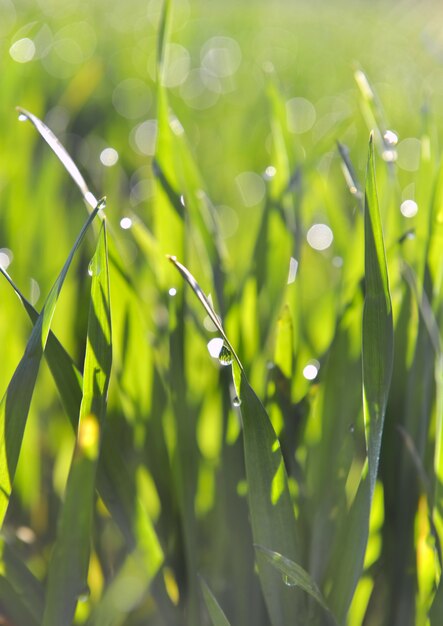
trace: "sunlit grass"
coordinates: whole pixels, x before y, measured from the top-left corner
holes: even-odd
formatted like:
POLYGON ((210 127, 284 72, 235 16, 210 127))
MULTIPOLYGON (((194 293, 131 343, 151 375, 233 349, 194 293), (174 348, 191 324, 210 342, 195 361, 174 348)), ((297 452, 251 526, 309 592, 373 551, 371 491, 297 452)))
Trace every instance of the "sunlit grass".
POLYGON ((442 479, 442 178, 438 111, 442 105, 438 7, 424 4, 268 3, 133 2, 110 9, 102 3, 40 1, 35 8, 0 0, 2 65, 0 188, 0 515, 2 519, 0 573, 0 621, 16 626, 256 624, 439 625, 443 619, 441 542, 443 538, 442 479))

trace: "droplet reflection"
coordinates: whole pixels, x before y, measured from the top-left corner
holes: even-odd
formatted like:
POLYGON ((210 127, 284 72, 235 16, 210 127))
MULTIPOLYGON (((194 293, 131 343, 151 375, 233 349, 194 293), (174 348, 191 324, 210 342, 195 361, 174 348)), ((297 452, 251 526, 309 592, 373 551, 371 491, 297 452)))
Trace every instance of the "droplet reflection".
POLYGON ((409 199, 404 201, 403 201, 400 206, 400 210, 403 216, 407 218, 411 218, 415 216, 418 211, 418 207, 417 203, 413 200, 409 199))
POLYGON ((108 147, 103 150, 100 154, 100 160, 103 165, 107 167, 111 167, 117 163, 119 157, 118 153, 114 148, 108 147))
POLYGON ((213 338, 208 342, 207 346, 209 353, 212 358, 218 359, 224 343, 222 338, 213 338))
POLYGON ((303 374, 304 378, 311 381, 315 379, 317 377, 320 365, 318 361, 314 360, 312 360, 305 366, 303 370, 303 374))
POLYGON ((383 136, 383 138, 386 144, 390 146, 394 146, 397 145, 398 141, 398 137, 396 133, 391 130, 386 130, 386 131, 383 136))
POLYGON ((307 240, 310 246, 314 249, 320 251, 328 249, 332 243, 333 239, 333 233, 330 227, 324 224, 314 224, 308 231, 307 236, 307 240))
POLYGON ((123 217, 120 221, 120 227, 125 230, 127 230, 131 228, 133 224, 132 219, 128 217, 123 217))

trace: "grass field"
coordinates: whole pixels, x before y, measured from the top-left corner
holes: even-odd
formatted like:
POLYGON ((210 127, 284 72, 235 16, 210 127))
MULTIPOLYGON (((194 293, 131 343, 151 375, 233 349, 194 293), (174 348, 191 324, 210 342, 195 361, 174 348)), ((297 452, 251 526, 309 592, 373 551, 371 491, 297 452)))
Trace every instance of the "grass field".
POLYGON ((443 514, 443 359, 442 355, 443 197, 441 160, 443 85, 442 12, 436 2, 225 2, 134 0, 111 7, 105 2, 0 0, 1 97, 0 102, 0 523, 0 624, 15 626, 269 625, 438 626, 443 620, 442 566, 443 514))

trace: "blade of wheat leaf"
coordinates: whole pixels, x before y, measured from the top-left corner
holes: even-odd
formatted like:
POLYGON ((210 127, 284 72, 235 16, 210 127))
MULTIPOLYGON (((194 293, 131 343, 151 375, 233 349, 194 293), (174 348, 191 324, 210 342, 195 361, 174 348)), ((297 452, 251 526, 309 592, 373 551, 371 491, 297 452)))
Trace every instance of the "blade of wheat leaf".
MULTIPOLYGON (((148 538, 148 543, 146 555, 147 559, 158 566, 162 559, 162 553, 150 521, 138 498, 126 465, 114 438, 105 432, 102 447, 97 476, 97 490, 125 538, 130 548, 143 543, 143 538, 148 538), (132 523, 135 518, 136 524, 132 523)), ((63 405, 73 427, 76 432, 77 429, 82 396, 83 376, 77 368, 73 360, 55 336, 50 330, 45 350, 45 358, 55 382, 63 405)), ((5 277, 21 301, 31 320, 35 324, 39 315, 33 306, 27 300, 6 271, 0 265, 0 271, 5 277)), ((155 574, 149 569, 151 575, 155 574)))
POLYGON ((46 300, 28 341, 24 355, 16 369, 0 404, 0 524, 2 524, 8 505, 29 409, 41 359, 44 351, 60 291, 62 287, 73 258, 88 228, 104 204, 100 201, 85 223, 63 267, 46 300))
POLYGON ((365 296, 362 327, 362 352, 363 408, 366 434, 367 454, 367 461, 357 493, 345 522, 338 532, 333 553, 329 565, 329 577, 332 583, 328 598, 328 602, 339 623, 344 623, 359 579, 362 573, 368 537, 371 506, 378 469, 384 421, 393 365, 393 329, 392 312, 382 228, 376 188, 373 135, 370 136, 365 195, 364 219, 365 229, 365 296))
POLYGON ((360 199, 364 198, 361 190, 361 186, 354 168, 352 163, 349 157, 349 151, 347 147, 343 144, 337 141, 337 146, 339 154, 341 158, 342 169, 345 180, 349 190, 352 195, 360 199))
POLYGON ((369 144, 369 153, 366 184, 365 205, 365 294, 363 317, 362 354, 365 426, 367 436, 369 475, 372 495, 374 489, 378 468, 384 421, 393 367, 393 318, 383 234, 376 187, 374 145, 372 133, 369 144))
POLYGON ((255 549, 262 553, 265 557, 282 575, 286 576, 289 583, 302 589, 314 599, 330 616, 334 624, 337 623, 320 590, 317 585, 308 572, 299 565, 282 555, 266 548, 262 546, 256 545, 255 549))
POLYGON ((160 21, 157 42, 157 81, 160 85, 162 76, 167 38, 168 28, 171 12, 171 4, 170 0, 164 0, 160 21))
POLYGON ((90 190, 84 178, 74 161, 55 134, 35 115, 21 107, 17 107, 17 111, 23 116, 31 122, 42 137, 55 153, 79 188, 85 201, 93 210, 97 205, 97 200, 94 195, 90 190))
MULTIPOLYGON (((265 409, 248 382, 241 363, 225 333, 219 319, 193 275, 173 257, 168 257, 190 286, 223 337, 234 358, 232 364, 234 382, 241 405, 243 424, 245 461, 248 484, 248 498, 254 542, 259 545, 268 545, 295 561, 299 553, 294 512, 288 485, 288 480, 279 442, 265 409)), ((300 591, 284 584, 282 577, 262 554, 257 553, 257 560, 261 585, 273 626, 283 626, 290 623, 303 623, 305 606, 305 599, 300 591)))
POLYGON ((167 257, 178 270, 182 276, 188 283, 203 306, 208 315, 222 336, 227 346, 231 352, 241 370, 244 371, 240 361, 225 332, 218 316, 215 312, 208 299, 194 277, 185 266, 178 261, 175 256, 168 255, 167 257))
POLYGON ((227 618, 209 587, 203 578, 200 575, 200 580, 202 592, 206 607, 210 616, 213 626, 230 626, 230 623, 227 618))
POLYGON ((67 626, 72 622, 78 598, 85 590, 88 571, 96 476, 102 431, 106 410, 107 395, 112 361, 112 346, 107 245, 106 238, 106 222, 103 221, 95 254, 91 264, 92 275, 91 294, 83 382, 83 392, 76 445, 66 487, 65 499, 59 520, 57 538, 49 566, 45 608, 42 626, 67 626))
MULTIPOLYGON (((48 337, 45 349, 45 357, 59 392, 62 403, 74 429, 77 429, 79 409, 81 401, 82 376, 71 357, 66 351, 52 331, 50 331, 48 337)), ((32 323, 35 325, 39 317, 39 313, 27 299, 4 268, 0 267, 0 272, 6 279, 20 300, 32 323)))

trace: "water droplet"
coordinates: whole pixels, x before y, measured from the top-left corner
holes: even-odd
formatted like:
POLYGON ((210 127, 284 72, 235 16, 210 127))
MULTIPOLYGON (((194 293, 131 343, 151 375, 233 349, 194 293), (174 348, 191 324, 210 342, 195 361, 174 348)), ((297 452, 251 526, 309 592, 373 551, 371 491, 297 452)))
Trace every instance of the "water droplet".
POLYGON ((172 297, 174 297, 177 293, 177 289, 175 287, 171 287, 168 291, 169 295, 172 297))
POLYGON ((396 133, 391 130, 386 130, 386 131, 383 136, 383 138, 386 144, 390 146, 395 146, 398 142, 398 137, 396 133))
POLYGON ((236 396, 232 399, 232 403, 234 407, 238 407, 241 406, 241 399, 237 396, 236 396))
POLYGON ((304 367, 303 372, 303 376, 308 380, 313 380, 317 377, 320 365, 318 361, 314 360, 312 360, 304 367))
POLYGON ((307 233, 307 240, 309 245, 314 249, 320 251, 325 250, 331 246, 333 239, 333 233, 330 227, 325 224, 317 223, 310 227, 307 233))
POLYGON ((111 167, 116 164, 119 158, 119 154, 114 148, 108 147, 103 150, 100 154, 99 158, 102 164, 107 167, 111 167))
POLYGON ((88 275, 92 277, 94 276, 98 276, 100 273, 101 268, 100 267, 95 259, 92 259, 88 266, 88 275))
POLYGON ((218 356, 219 361, 221 365, 226 366, 230 365, 231 364, 233 359, 231 351, 227 346, 223 344, 223 345, 218 356))
POLYGON ((99 210, 102 211, 106 209, 106 196, 104 196, 97 202, 96 203, 98 207, 99 210))
POLYGON ((127 230, 131 228, 133 223, 131 218, 127 217, 123 217, 120 221, 120 227, 125 230, 127 230))
POLYGON ((403 216, 407 218, 411 218, 415 216, 416 215, 418 211, 418 206, 417 204, 414 200, 408 199, 404 201, 403 201, 400 206, 400 210, 403 216))
POLYGON ((11 263, 13 258, 13 255, 12 251, 7 248, 0 248, 0 265, 3 269, 7 269, 11 263))
POLYGON ((282 575, 284 576, 282 576, 284 584, 290 587, 298 586, 297 585, 297 583, 295 579, 285 574, 282 575))
POLYGON ((29 299, 32 305, 35 305, 38 301, 40 297, 40 287, 38 283, 34 278, 30 278, 30 292, 29 299))
POLYGON ((396 150, 390 149, 388 150, 384 150, 382 154, 382 157, 384 161, 389 162, 395 162, 397 159, 398 155, 396 150))
POLYGON ((355 431, 355 428, 354 424, 351 423, 349 426, 349 431, 352 435, 355 431))
POLYGON ((223 347, 223 343, 224 343, 222 338, 213 338, 208 342, 207 347, 208 350, 211 357, 217 359, 219 358, 221 352, 223 347))
POLYGON ((180 195, 180 204, 184 207, 186 206, 185 201, 184 195, 182 195, 184 194, 180 195))
POLYGON ((290 260, 288 277, 287 282, 287 284, 291 284, 295 281, 297 273, 298 267, 298 261, 293 257, 291 257, 290 260))
POLYGON ((27 120, 27 116, 25 114, 21 113, 18 116, 18 120, 22 122, 26 121, 27 120))
POLYGON ((270 180, 271 179, 275 176, 277 171, 275 167, 271 165, 265 169, 264 177, 266 180, 270 180))

